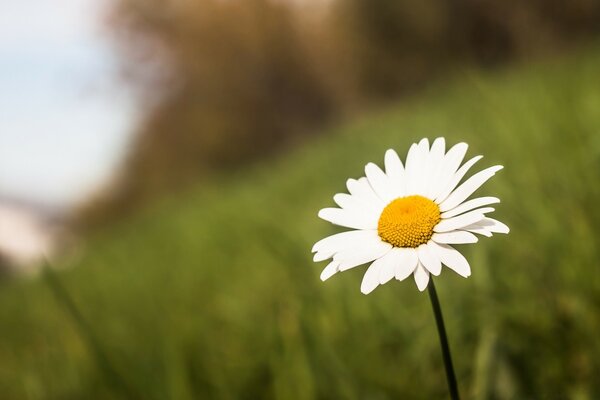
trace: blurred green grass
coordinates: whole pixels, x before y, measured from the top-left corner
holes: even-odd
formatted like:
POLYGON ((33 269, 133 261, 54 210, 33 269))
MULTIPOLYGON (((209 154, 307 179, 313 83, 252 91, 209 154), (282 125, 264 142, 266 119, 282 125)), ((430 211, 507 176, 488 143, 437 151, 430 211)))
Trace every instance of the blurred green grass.
MULTIPOLYGON (((434 85, 416 98, 358 118, 274 160, 270 160, 237 175, 221 176, 190 191, 160 201, 131 219, 105 229, 92 238, 82 258, 58 275, 103 344, 120 377, 143 399, 293 399, 430 399, 446 397, 445 377, 428 296, 417 291, 412 280, 387 284, 366 297, 358 291, 364 267, 340 274, 323 284, 318 277, 325 263, 313 264, 309 249, 316 240, 340 230, 316 218, 317 210, 332 204, 332 195, 343 190, 346 178, 360 176, 366 161, 382 162, 385 149, 392 147, 404 154, 413 140, 444 135, 448 143, 469 142, 469 155, 484 154, 478 168, 499 163, 506 168, 479 191, 502 198, 495 215, 513 229, 508 236, 499 235, 462 248, 471 262, 473 274, 467 281, 446 269, 437 280, 461 390, 466 399, 591 399, 600 397, 600 341, 600 270, 598 265, 600 213, 600 48, 596 46, 563 59, 495 73, 462 72, 450 83, 434 85)), ((82 399, 119 397, 119 389, 102 371, 79 331, 43 279, 9 281, 0 285, 0 391, 2 399, 82 399)))

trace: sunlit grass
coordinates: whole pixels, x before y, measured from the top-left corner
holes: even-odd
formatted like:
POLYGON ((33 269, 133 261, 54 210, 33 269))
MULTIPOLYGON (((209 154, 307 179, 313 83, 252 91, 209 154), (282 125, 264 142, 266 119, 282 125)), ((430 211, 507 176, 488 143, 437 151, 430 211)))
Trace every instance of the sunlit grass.
MULTIPOLYGON (((412 281, 384 285, 367 297, 359 292, 363 268, 341 274, 322 284, 318 277, 323 266, 311 262, 310 247, 317 239, 339 230, 316 218, 317 209, 333 204, 331 197, 342 190, 347 175, 359 177, 366 161, 383 160, 384 151, 391 146, 404 155, 412 140, 443 135, 450 144, 465 140, 470 146, 468 155, 486 154, 479 166, 501 164, 506 167, 478 193, 492 193, 502 199, 495 215, 511 227, 511 233, 463 249, 471 263, 473 274, 467 281, 446 269, 436 283, 444 311, 460 387, 466 398, 599 398, 600 342, 595 338, 600 330, 599 208, 600 192, 600 51, 590 51, 553 64, 538 64, 515 71, 492 74, 466 73, 443 87, 437 86, 413 100, 353 120, 294 151, 235 176, 227 176, 182 195, 162 200, 132 219, 109 228, 92 239, 83 258, 60 277, 101 341, 123 380, 147 398, 288 399, 333 398, 366 399, 404 398, 419 399, 442 398, 447 391, 434 324, 426 294, 418 293, 412 281)), ((118 395, 118 388, 111 386, 71 320, 42 280, 10 282, 0 286, 0 392, 3 398, 105 398, 118 395)))

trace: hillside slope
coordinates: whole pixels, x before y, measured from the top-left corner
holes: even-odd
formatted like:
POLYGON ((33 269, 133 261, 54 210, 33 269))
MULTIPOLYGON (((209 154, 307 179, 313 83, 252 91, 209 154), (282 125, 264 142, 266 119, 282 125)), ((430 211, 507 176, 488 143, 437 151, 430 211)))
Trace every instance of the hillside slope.
POLYGON ((309 399, 318 398, 379 399, 394 398, 421 399, 444 398, 446 392, 444 372, 428 296, 417 291, 412 280, 387 284, 366 297, 358 291, 364 268, 356 268, 322 283, 318 277, 325 263, 313 264, 309 249, 315 241, 339 230, 315 217, 318 209, 332 204, 332 195, 343 190, 346 178, 360 176, 367 161, 382 163, 384 151, 391 146, 405 155, 410 143, 423 137, 445 136, 448 143, 469 142, 469 155, 484 154, 479 168, 499 163, 506 168, 479 191, 502 198, 495 215, 511 227, 511 234, 482 240, 475 246, 463 246, 474 274, 466 281, 446 268, 436 282, 445 314, 460 387, 466 398, 600 398, 600 343, 596 338, 600 327, 599 210, 600 190, 600 51, 596 48, 551 65, 539 63, 520 70, 486 75, 465 72, 451 84, 436 87, 415 99, 353 121, 292 152, 235 176, 228 176, 162 202, 92 238, 82 259, 57 276, 73 297, 114 369, 114 373, 95 355, 80 328, 53 295, 44 279, 7 282, 0 287, 0 394, 6 399, 87 399, 119 396, 153 399, 309 399))

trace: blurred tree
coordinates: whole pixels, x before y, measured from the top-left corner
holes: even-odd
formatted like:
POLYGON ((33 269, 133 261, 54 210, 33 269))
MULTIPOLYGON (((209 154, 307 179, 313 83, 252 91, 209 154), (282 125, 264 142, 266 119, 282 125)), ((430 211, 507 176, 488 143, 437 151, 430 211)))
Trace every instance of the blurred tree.
POLYGON ((288 6, 264 0, 226 1, 209 0, 193 1, 155 1, 121 0, 114 15, 119 34, 121 49, 125 58, 127 75, 137 81, 149 111, 141 126, 133 150, 125 166, 118 190, 92 208, 128 208, 147 196, 177 187, 214 168, 234 167, 269 152, 292 137, 325 120, 333 113, 333 103, 307 58, 308 53, 300 39, 295 18, 288 6))
POLYGON ((278 0, 117 0, 113 15, 116 42, 122 52, 127 80, 135 83, 145 101, 144 117, 130 155, 115 186, 82 210, 82 220, 87 223, 129 210, 150 197, 179 187, 212 170, 236 167, 265 155, 336 116, 362 105, 398 97, 420 87, 441 72, 468 64, 491 66, 508 60, 521 59, 559 48, 600 31, 600 2, 593 0, 458 0, 450 2, 442 0, 334 0, 314 4, 311 12, 297 2, 278 0))
POLYGON ((457 0, 449 2, 442 0, 425 0, 417 2, 406 0, 340 0, 334 3, 336 8, 332 15, 335 24, 342 25, 352 43, 353 61, 357 66, 358 92, 364 97, 396 97, 432 78, 436 73, 465 64, 494 65, 509 60, 526 58, 568 45, 570 41, 600 32, 600 2, 592 0, 577 0, 572 2, 564 0, 509 0, 457 0))
POLYGON ((416 2, 405 0, 348 0, 337 2, 333 16, 337 24, 343 25, 349 41, 354 44, 352 50, 353 60, 357 65, 357 80, 358 90, 362 95, 370 98, 393 97, 414 87, 431 77, 433 72, 446 64, 449 58, 446 40, 440 40, 448 29, 448 2, 437 0, 427 0, 416 2))

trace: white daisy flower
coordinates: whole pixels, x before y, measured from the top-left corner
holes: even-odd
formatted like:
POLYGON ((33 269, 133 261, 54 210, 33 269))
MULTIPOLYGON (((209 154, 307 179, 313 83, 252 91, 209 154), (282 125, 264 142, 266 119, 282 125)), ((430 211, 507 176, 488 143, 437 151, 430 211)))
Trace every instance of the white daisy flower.
POLYGON ((508 233, 510 229, 506 225, 485 215, 495 210, 488 205, 501 202, 497 197, 482 197, 466 200, 503 166, 495 166, 484 169, 458 185, 468 171, 482 156, 473 157, 461 166, 468 147, 466 143, 460 143, 445 152, 445 138, 437 138, 430 147, 427 138, 411 146, 404 165, 395 151, 391 149, 385 153, 385 172, 373 163, 366 164, 364 177, 346 181, 349 194, 339 193, 333 197, 339 208, 326 208, 319 211, 319 217, 334 224, 353 229, 324 238, 313 246, 314 262, 333 259, 321 273, 321 279, 325 281, 339 271, 344 271, 367 263, 371 263, 364 276, 360 289, 365 295, 394 278, 401 281, 413 274, 418 290, 423 291, 428 285, 431 273, 436 276, 442 272, 442 263, 463 277, 469 277, 472 271, 465 257, 451 245, 478 242, 476 234, 490 237, 494 233, 508 233))

